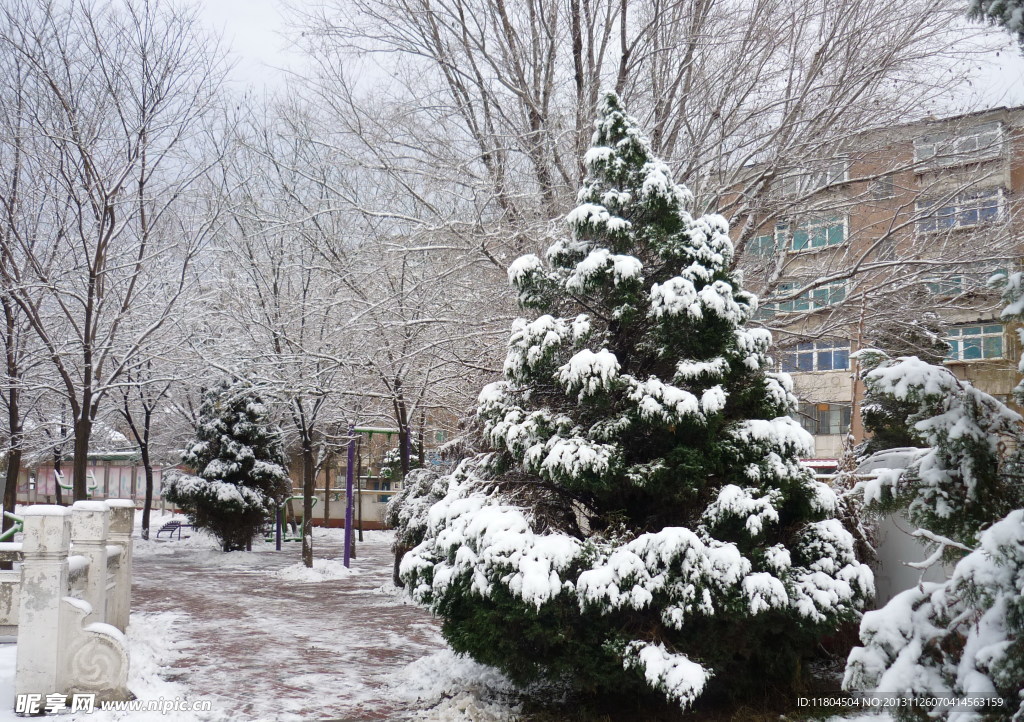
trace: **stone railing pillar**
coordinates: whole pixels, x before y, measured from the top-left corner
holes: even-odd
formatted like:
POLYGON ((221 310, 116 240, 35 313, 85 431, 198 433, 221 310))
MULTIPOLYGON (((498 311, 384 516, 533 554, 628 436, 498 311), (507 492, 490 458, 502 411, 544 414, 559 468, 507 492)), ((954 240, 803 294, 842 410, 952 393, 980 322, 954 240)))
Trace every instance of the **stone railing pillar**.
POLYGON ((69 510, 61 506, 33 505, 21 512, 24 519, 24 535, 18 625, 18 641, 15 694, 51 694, 61 689, 60 609, 68 586, 68 554, 71 522, 69 510))
POLYGON ((105 502, 110 509, 110 522, 108 544, 121 546, 120 562, 115 573, 115 583, 112 591, 107 600, 107 612, 106 621, 121 631, 125 631, 128 624, 131 606, 132 564, 133 551, 132 534, 134 526, 135 503, 131 500, 123 499, 113 499, 105 502))
POLYGON ((72 505, 71 520, 71 534, 72 554, 86 557, 89 561, 82 597, 93 609, 85 618, 85 624, 95 622, 105 622, 107 590, 107 540, 109 531, 110 513, 108 505, 101 501, 77 501, 72 505))

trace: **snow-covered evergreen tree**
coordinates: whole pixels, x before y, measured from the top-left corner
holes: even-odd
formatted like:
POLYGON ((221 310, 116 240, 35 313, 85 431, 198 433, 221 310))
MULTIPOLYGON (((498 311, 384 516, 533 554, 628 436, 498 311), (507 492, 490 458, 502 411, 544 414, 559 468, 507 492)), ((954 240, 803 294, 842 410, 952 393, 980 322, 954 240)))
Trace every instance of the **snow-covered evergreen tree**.
POLYGON ((182 474, 172 477, 164 492, 165 498, 182 509, 195 527, 207 529, 221 541, 225 551, 245 549, 283 497, 289 493, 291 485, 286 469, 280 430, 272 421, 260 396, 247 380, 224 378, 205 393, 193 442, 183 455, 182 462, 195 471, 195 475, 182 474))
MULTIPOLYGON (((891 397, 916 406, 909 418, 912 433, 927 447, 905 470, 894 470, 862 485, 867 499, 884 507, 904 505, 912 521, 922 526, 925 537, 937 543, 935 553, 925 565, 951 553, 966 554, 956 565, 951 579, 943 583, 923 583, 894 597, 884 608, 865 614, 859 634, 864 645, 851 651, 843 687, 879 696, 915 699, 916 703, 891 709, 897 719, 978 722, 994 720, 1024 721, 1024 508, 1024 487, 1021 483, 1021 417, 1000 402, 955 378, 946 368, 927 365, 913 357, 894 360, 878 359, 867 377, 869 395, 891 397)), ((1016 273, 1003 280, 1007 305, 1002 317, 1019 320, 1024 310, 1024 275, 1016 273)))
POLYGON ((877 351, 861 351, 860 355, 866 392, 862 407, 867 429, 891 429, 893 419, 905 424, 904 430, 912 445, 926 449, 905 469, 892 470, 860 485, 866 504, 884 511, 906 508, 910 521, 919 527, 973 547, 978 531, 1018 506, 1020 485, 1003 475, 1000 440, 1015 434, 1021 417, 998 400, 958 378, 946 367, 928 364, 915 357, 892 359, 877 351))
MULTIPOLYGON (((402 481, 401 464, 401 448, 397 447, 387 450, 382 456, 379 474, 381 478, 398 481, 402 481)), ((421 467, 420 459, 421 449, 419 441, 414 439, 410 444, 409 457, 409 465, 410 471, 421 467)))
MULTIPOLYGON (((945 340, 945 325, 936 313, 926 312, 919 318, 906 321, 876 324, 866 331, 866 344, 873 351, 861 351, 859 362, 862 373, 869 371, 889 357, 916 357, 930 364, 940 364, 950 349, 945 340), (881 350, 883 355, 874 351, 881 350)), ((886 449, 915 446, 921 442, 914 434, 908 419, 916 410, 914 403, 883 394, 862 402, 860 409, 863 425, 870 435, 856 450, 861 458, 886 449)), ((926 306, 926 298, 912 297, 909 302, 926 306)))
POLYGON ((944 583, 925 582, 897 595, 882 609, 865 614, 859 633, 864 646, 852 650, 843 687, 875 696, 919 701, 916 705, 894 706, 889 711, 899 720, 947 720, 951 722, 1014 721, 1024 720, 1024 517, 1024 510, 1016 510, 981 533, 979 546, 956 565, 952 578, 944 583))
POLYGON ((388 503, 385 514, 385 524, 398 531, 394 544, 394 551, 403 553, 421 542, 426 535, 429 524, 429 512, 432 505, 445 497, 446 489, 443 477, 429 469, 413 469, 405 479, 402 487, 388 503))
MULTIPOLYGON (((788 414, 795 404, 788 375, 770 373, 769 332, 745 327, 757 305, 731 267, 733 249, 725 219, 714 214, 695 219, 685 210, 691 195, 650 152, 648 143, 614 95, 604 98, 591 147, 584 158, 590 175, 567 219, 573 237, 554 242, 544 260, 529 254, 513 263, 508 273, 524 307, 541 313, 514 323, 502 380, 485 387, 478 398, 484 445, 491 450, 463 461, 441 486, 448 494, 429 509, 423 541, 406 555, 400 571, 412 594, 443 617, 443 632, 453 648, 501 669, 520 684, 540 679, 565 683, 578 691, 628 695, 651 690, 684 707, 703 696, 776 692, 798 683, 800 664, 821 635, 856 617, 861 603, 872 594, 871 572, 854 558, 851 537, 834 517, 835 497, 798 459, 812 453, 812 439, 788 414)), ((423 483, 423 494, 437 493, 438 483, 423 483)))
POLYGON ((991 23, 1002 26, 1005 30, 1017 36, 1019 42, 1024 43, 1024 0, 970 0, 968 13, 973 19, 985 20, 991 23))

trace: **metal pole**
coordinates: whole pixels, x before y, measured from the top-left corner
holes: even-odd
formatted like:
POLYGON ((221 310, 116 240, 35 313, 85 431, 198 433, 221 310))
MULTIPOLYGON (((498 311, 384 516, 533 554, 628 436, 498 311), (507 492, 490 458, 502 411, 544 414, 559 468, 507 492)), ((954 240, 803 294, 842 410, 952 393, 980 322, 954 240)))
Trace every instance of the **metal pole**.
POLYGON ((346 506, 343 563, 345 567, 350 567, 350 554, 353 541, 352 537, 353 527, 353 491, 356 439, 354 422, 349 425, 349 440, 347 456, 346 495, 346 506))
POLYGON ((275 544, 277 552, 282 550, 282 536, 283 516, 284 512, 283 503, 278 505, 275 517, 275 544))

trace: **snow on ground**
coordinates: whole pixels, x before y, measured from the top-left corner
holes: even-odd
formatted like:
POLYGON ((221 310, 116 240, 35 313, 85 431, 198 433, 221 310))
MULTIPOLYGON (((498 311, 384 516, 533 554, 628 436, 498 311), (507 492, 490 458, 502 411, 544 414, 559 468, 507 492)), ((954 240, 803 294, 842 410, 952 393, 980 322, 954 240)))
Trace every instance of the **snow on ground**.
POLYGON ((150 613, 176 613, 174 661, 164 672, 164 678, 183 686, 186 700, 210 700, 212 711, 181 716, 180 720, 215 720, 404 719, 501 721, 511 719, 512 709, 498 699, 509 684, 492 670, 452 654, 441 638, 436 620, 427 611, 409 602, 391 583, 391 532, 366 532, 348 571, 341 565, 343 530, 314 529, 315 569, 301 567, 299 543, 288 543, 277 553, 272 543, 256 542, 251 552, 222 553, 213 539, 199 531, 180 541, 156 540, 154 531, 170 517, 153 516, 154 539, 136 542, 134 610, 150 613))
POLYGON ((21 719, 13 713, 15 701, 14 696, 14 683, 16 659, 16 644, 2 644, 0 648, 0 722, 10 722, 21 719))
MULTIPOLYGON (((182 622, 182 615, 172 612, 151 613, 136 611, 132 616, 127 632, 131 656, 128 686, 139 700, 164 700, 185 699, 190 695, 184 685, 170 679, 174 664, 180 654, 180 644, 175 632, 182 622)), ((116 720, 130 720, 134 722, 166 722, 168 716, 156 710, 150 711, 99 711, 93 714, 79 715, 93 722, 106 722, 116 720)))
POLYGON ((314 559, 313 568, 308 568, 301 562, 286 567, 274 573, 275 577, 284 581, 301 582, 317 582, 341 579, 360 572, 349 568, 345 567, 342 561, 321 559, 314 559))
POLYGON ((447 648, 411 663, 389 677, 388 685, 398 699, 411 703, 417 709, 412 718, 418 720, 442 721, 467 719, 476 722, 504 722, 515 719, 520 706, 510 699, 514 689, 510 682, 497 670, 478 663, 467 657, 458 655, 447 648))

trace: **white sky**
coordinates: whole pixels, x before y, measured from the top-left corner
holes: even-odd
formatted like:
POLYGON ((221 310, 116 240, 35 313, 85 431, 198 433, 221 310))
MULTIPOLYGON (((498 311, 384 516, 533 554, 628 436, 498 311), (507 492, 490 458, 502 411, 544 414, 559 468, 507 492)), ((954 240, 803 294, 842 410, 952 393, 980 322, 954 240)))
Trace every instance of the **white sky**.
MULTIPOLYGON (((198 4, 201 15, 215 32, 222 33, 225 43, 231 48, 236 64, 231 77, 238 85, 250 85, 257 91, 274 89, 282 84, 284 75, 278 68, 294 67, 300 63, 302 57, 287 49, 288 44, 281 0, 192 0, 198 4)), ((974 109, 1004 105, 1024 105, 1024 57, 1008 34, 992 28, 992 36, 1003 44, 1003 50, 990 58, 989 63, 979 63, 982 67, 964 105, 974 109)), ((304 0, 291 0, 298 4, 304 0)))
POLYGON ((984 69, 979 78, 979 85, 988 105, 992 106, 1005 105, 1024 105, 1024 55, 1007 34, 1007 44, 1004 49, 990 59, 990 66, 984 69))
POLYGON ((295 65, 296 55, 288 51, 282 5, 279 0, 195 0, 202 18, 206 20, 212 30, 221 35, 226 46, 230 48, 235 65, 231 75, 232 80, 243 85, 250 85, 259 90, 273 88, 281 83, 283 75, 278 68, 295 65))

